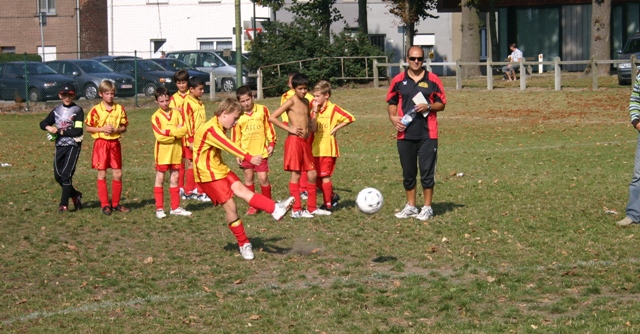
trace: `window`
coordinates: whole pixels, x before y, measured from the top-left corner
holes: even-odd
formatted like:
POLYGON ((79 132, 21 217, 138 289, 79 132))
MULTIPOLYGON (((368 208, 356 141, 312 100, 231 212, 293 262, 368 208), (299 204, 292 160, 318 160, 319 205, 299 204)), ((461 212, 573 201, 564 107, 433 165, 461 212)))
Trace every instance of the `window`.
POLYGON ((378 48, 382 51, 385 52, 385 47, 386 35, 384 34, 371 34, 368 36, 369 40, 372 45, 378 48))
POLYGON ((56 0, 38 0, 38 12, 43 12, 47 14, 48 15, 55 15, 56 13, 56 0))
POLYGON ((226 49, 231 49, 232 47, 232 41, 229 39, 220 39, 216 40, 200 40, 199 43, 199 49, 202 50, 213 50, 220 51, 226 49))
POLYGON ((8 53, 15 54, 16 52, 15 47, 0 47, 1 53, 8 53))

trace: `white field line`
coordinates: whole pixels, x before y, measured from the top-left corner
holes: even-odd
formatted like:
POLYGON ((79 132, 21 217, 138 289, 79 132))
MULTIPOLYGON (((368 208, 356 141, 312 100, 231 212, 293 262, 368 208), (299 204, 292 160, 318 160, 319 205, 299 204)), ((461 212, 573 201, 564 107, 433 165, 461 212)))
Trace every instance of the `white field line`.
MULTIPOLYGON (((135 305, 150 304, 174 300, 196 299, 209 294, 202 291, 195 291, 178 295, 155 295, 144 298, 137 298, 121 302, 103 301, 91 303, 81 306, 61 309, 57 311, 48 311, 44 312, 36 311, 23 316, 16 317, 2 322, 2 326, 9 326, 17 322, 24 322, 56 316, 62 315, 95 312, 107 309, 108 310, 125 307, 134 307, 135 305)), ((557 263, 546 266, 539 265, 507 268, 477 268, 484 272, 511 272, 515 271, 519 272, 524 270, 533 271, 542 271, 550 269, 559 269, 581 267, 607 267, 616 266, 624 264, 636 264, 640 262, 640 259, 634 258, 629 258, 618 262, 612 261, 578 261, 574 263, 567 263, 563 264, 557 263)), ((253 289, 255 291, 261 289, 301 289, 314 286, 313 282, 305 281, 304 285, 291 285, 281 286, 271 283, 262 285, 253 289)), ((398 278, 419 275, 415 273, 393 275, 385 272, 382 278, 376 278, 381 272, 376 272, 367 277, 358 280, 365 281, 369 281, 382 279, 389 280, 389 277, 394 278, 398 278)), ((351 281, 355 279, 351 277, 347 281, 351 281)), ((253 291, 243 290, 245 293, 253 291)))

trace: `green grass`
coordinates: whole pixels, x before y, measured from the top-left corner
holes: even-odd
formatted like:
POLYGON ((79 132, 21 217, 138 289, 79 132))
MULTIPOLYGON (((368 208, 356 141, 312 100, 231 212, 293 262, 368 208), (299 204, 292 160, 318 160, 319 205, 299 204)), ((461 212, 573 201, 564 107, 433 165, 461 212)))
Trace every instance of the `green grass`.
MULTIPOLYGON (((445 80, 448 102, 446 111, 439 115, 440 143, 433 221, 399 220, 392 215, 405 204, 394 134, 386 115, 385 88, 335 90, 332 99, 356 116, 357 122, 338 133, 341 150, 334 181, 343 206, 330 217, 274 222, 267 213, 243 218, 257 257, 252 262, 242 260, 221 208, 189 201, 186 206, 195 216, 154 219, 152 140, 149 119, 154 109, 128 109, 131 126, 122 141, 124 158, 124 203, 134 210, 128 214, 101 215, 96 194, 96 172, 90 169, 91 138, 86 139, 74 183, 84 193, 87 209, 60 215, 56 210, 60 191, 51 174, 53 148, 37 125, 45 113, 14 113, 0 115, 0 135, 3 141, 0 160, 13 166, 0 168, 0 327, 6 332, 179 333, 213 332, 220 333, 453 333, 466 332, 595 333, 640 331, 638 264, 636 228, 618 229, 614 222, 624 217, 637 137, 630 125, 627 111, 630 89, 613 84, 596 92, 573 87, 559 92, 537 89, 524 91, 505 85, 493 91, 470 88, 453 90, 454 81, 445 80), (353 207, 356 193, 367 185, 380 189, 386 200, 381 212, 368 217, 353 207), (605 208, 619 213, 607 215, 605 208)), ((281 139, 271 163, 274 198, 286 197, 288 175, 281 170, 283 133, 278 131, 281 139)), ((263 101, 273 110, 279 99, 263 101)), ((239 212, 244 213, 248 205, 239 203, 239 212)), ((214 103, 206 105, 211 117, 214 103)))

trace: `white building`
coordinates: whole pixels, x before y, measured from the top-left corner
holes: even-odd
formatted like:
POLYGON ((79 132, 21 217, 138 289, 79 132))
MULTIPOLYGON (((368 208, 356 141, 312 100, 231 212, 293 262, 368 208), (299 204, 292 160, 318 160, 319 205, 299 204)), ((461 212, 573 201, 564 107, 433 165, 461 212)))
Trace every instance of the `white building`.
MULTIPOLYGON (((109 53, 113 55, 133 55, 136 50, 139 57, 147 58, 159 57, 161 51, 193 50, 198 49, 213 49, 220 50, 228 48, 235 49, 236 43, 234 32, 235 26, 235 5, 234 0, 108 0, 109 53)), ((259 21, 267 19, 272 15, 269 8, 254 5, 250 0, 241 0, 241 19, 243 23, 243 43, 249 39, 255 10, 256 26, 260 27, 259 21)))

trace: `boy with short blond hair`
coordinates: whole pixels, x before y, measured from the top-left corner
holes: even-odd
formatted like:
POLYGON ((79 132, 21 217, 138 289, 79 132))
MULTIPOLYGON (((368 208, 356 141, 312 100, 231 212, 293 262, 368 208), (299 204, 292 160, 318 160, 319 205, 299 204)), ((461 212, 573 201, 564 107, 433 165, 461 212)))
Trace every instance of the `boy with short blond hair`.
MULTIPOLYGON (((243 170, 244 178, 244 185, 250 190, 255 192, 254 177, 256 173, 261 190, 261 193, 268 198, 271 198, 271 186, 268 177, 269 168, 268 159, 273 153, 276 142, 276 135, 274 127, 268 120, 270 113, 267 107, 260 104, 254 103, 253 94, 252 90, 247 86, 240 86, 236 92, 236 96, 243 108, 243 113, 238 120, 237 124, 233 128, 231 137, 233 141, 252 155, 260 155, 263 159, 261 164, 256 166, 237 157, 237 162, 243 170)), ((253 215, 259 211, 254 207, 250 207, 247 212, 247 215, 253 215)))
POLYGON ((232 98, 228 98, 219 104, 214 116, 196 131, 193 142, 193 159, 195 180, 214 205, 220 204, 225 211, 228 227, 237 239, 240 252, 243 258, 247 260, 253 259, 252 245, 246 235, 243 224, 237 213, 237 209, 233 197, 234 195, 242 199, 251 206, 272 214, 274 219, 279 220, 283 217, 292 205, 295 198, 291 197, 284 201, 276 203, 272 200, 260 194, 255 193, 248 189, 230 169, 222 159, 222 150, 255 165, 260 165, 263 159, 261 155, 253 156, 228 138, 225 133, 235 125, 243 112, 241 103, 232 98))
POLYGON ((189 94, 185 99, 182 106, 183 117, 187 128, 187 133, 185 137, 184 156, 186 160, 185 165, 186 170, 185 173, 186 179, 185 190, 184 190, 186 198, 191 199, 195 199, 204 202, 208 202, 209 198, 198 187, 194 179, 193 160, 193 144, 195 133, 206 121, 206 112, 205 107, 201 99, 204 93, 205 84, 200 78, 192 77, 188 79, 189 94))
POLYGON ((323 204, 321 208, 326 210, 330 210, 337 205, 340 198, 333 190, 332 175, 335 170, 336 160, 340 156, 336 136, 337 131, 355 121, 355 117, 350 113, 328 100, 331 95, 331 84, 327 81, 321 80, 314 86, 313 93, 314 99, 311 112, 315 117, 316 121, 313 130, 315 134, 312 146, 312 152, 314 157, 317 174, 317 187, 322 190, 323 196, 323 204))
MULTIPOLYGON (((177 110, 181 113, 183 121, 184 119, 184 115, 182 110, 182 106, 185 100, 189 94, 189 85, 188 87, 189 74, 186 69, 180 69, 174 73, 173 80, 177 87, 178 91, 171 96, 169 104, 169 108, 177 110)), ((186 158, 180 164, 179 174, 178 179, 178 184, 180 195, 183 199, 187 199, 184 191, 185 169, 186 158)))
POLYGON ((289 187, 290 193, 295 200, 291 218, 312 218, 316 215, 331 215, 329 211, 317 208, 316 201, 317 192, 314 186, 308 187, 307 209, 303 209, 301 205, 300 184, 301 173, 306 173, 310 184, 316 185, 316 174, 315 165, 310 145, 307 140, 311 133, 311 129, 316 120, 310 115, 309 102, 305 97, 308 92, 309 78, 303 74, 296 74, 291 81, 296 93, 270 115, 269 121, 288 132, 288 136, 284 145, 284 170, 291 172, 289 187), (277 118, 286 111, 289 119, 288 125, 284 123, 277 118))
POLYGON ((169 187, 171 215, 186 216, 190 216, 191 212, 185 210, 180 207, 180 197, 178 185, 179 170, 182 162, 182 139, 186 134, 186 128, 179 110, 170 108, 170 98, 168 89, 165 87, 156 88, 155 97, 159 107, 151 118, 152 129, 156 140, 154 147, 154 154, 156 174, 154 189, 154 196, 156 204, 156 218, 161 219, 167 216, 164 211, 164 192, 163 188, 165 172, 170 171, 170 183, 169 187))
POLYGON ((122 191, 122 153, 120 141, 121 135, 126 132, 128 124, 127 116, 124 107, 114 102, 116 88, 115 83, 109 80, 103 80, 100 85, 98 93, 103 100, 92 108, 85 120, 86 131, 92 134, 94 141, 92 156, 92 168, 98 170, 97 182, 98 194, 103 214, 111 215, 112 211, 130 212, 129 208, 123 207, 120 203, 122 191), (112 195, 110 204, 106 180, 107 168, 112 168, 112 195))

